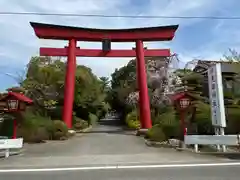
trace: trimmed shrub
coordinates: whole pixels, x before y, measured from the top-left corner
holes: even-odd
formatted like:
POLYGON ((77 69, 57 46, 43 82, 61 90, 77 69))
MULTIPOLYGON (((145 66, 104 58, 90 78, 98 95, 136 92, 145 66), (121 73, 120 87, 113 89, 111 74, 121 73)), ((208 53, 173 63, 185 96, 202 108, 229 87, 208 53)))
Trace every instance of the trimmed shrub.
POLYGON ((166 140, 168 139, 165 135, 163 131, 161 126, 159 125, 155 125, 150 129, 149 129, 146 135, 146 138, 151 139, 149 140, 161 142, 166 140))
POLYGON ((3 117, 5 116, 1 117, 2 118, 4 119, 0 122, 0 136, 4 136, 10 138, 12 138, 13 132, 13 126, 14 120, 13 118, 9 116, 7 116, 3 117))
POLYGON ((74 117, 74 124, 73 125, 74 129, 79 130, 84 129, 88 127, 88 122, 80 118, 76 117, 74 117))
POLYGON ((240 132, 240 106, 236 107, 232 107, 226 108, 226 118, 227 122, 226 133, 229 134, 239 134, 240 132))
POLYGON ((64 122, 60 120, 54 120, 53 123, 53 139, 56 140, 65 140, 67 138, 68 132, 68 128, 64 122))
POLYGON ((200 101, 199 101, 195 103, 196 111, 195 117, 194 120, 196 122, 197 126, 197 133, 200 134, 214 134, 213 129, 211 121, 211 112, 210 105, 202 102, 200 101))
POLYGON ((134 111, 133 111, 128 114, 127 115, 125 121, 127 125, 130 129, 139 129, 140 127, 140 123, 138 119, 137 112, 135 109, 134 111))
POLYGON ((89 125, 93 125, 97 123, 98 119, 98 118, 95 114, 89 113, 88 119, 89 123, 89 125))
POLYGON ((45 140, 51 139, 52 134, 53 130, 53 125, 52 120, 48 117, 44 117, 37 114, 34 114, 30 111, 28 111, 24 113, 23 122, 22 121, 18 129, 18 136, 24 137, 23 138, 25 142, 34 142, 39 143, 37 142, 42 142, 45 140))
POLYGON ((180 132, 179 132, 180 127, 180 123, 178 119, 176 118, 175 111, 173 109, 169 108, 169 110, 164 113, 163 113, 158 116, 154 118, 154 122, 160 127, 161 127, 162 131, 167 139, 174 138, 179 138, 180 132))
POLYGON ((56 106, 56 108, 50 109, 48 111, 48 115, 50 116, 52 120, 57 120, 62 118, 62 114, 63 108, 62 106, 56 106))
POLYGON ((174 138, 178 139, 180 136, 180 123, 176 121, 174 123, 170 124, 160 124, 162 127, 162 129, 167 139, 171 139, 174 138))
POLYGON ((127 121, 127 124, 130 129, 139 129, 140 127, 140 122, 138 121, 131 120, 127 121))
MULTIPOLYGON (((50 135, 45 127, 42 127, 40 126, 35 129, 37 130, 32 131, 31 134, 26 135, 25 133, 25 135, 30 139, 25 139, 27 138, 23 139, 28 142, 37 143, 41 143, 45 141, 43 140, 47 140, 50 139, 50 135)), ((28 132, 30 131, 25 131, 28 132)))

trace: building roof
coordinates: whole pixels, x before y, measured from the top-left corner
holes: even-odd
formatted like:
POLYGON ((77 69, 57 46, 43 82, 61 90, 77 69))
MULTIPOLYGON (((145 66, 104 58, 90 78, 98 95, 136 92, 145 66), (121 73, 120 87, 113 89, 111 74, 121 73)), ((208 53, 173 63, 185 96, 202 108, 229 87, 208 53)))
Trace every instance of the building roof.
POLYGON ((206 74, 208 69, 213 65, 217 63, 221 63, 222 71, 222 72, 227 73, 234 73, 239 72, 238 67, 238 66, 236 67, 237 62, 239 65, 239 62, 222 61, 217 61, 203 60, 199 60, 197 63, 197 64, 193 70, 195 72, 203 74, 206 74))

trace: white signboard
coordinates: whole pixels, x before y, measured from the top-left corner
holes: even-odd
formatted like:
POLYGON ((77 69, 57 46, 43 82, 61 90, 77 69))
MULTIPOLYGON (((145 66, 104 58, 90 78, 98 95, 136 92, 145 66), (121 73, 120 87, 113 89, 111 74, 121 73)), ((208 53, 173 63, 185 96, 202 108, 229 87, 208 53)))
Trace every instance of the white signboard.
POLYGON ((224 103, 223 90, 222 79, 221 64, 219 63, 217 63, 213 65, 208 69, 208 76, 209 92, 209 96, 211 107, 212 120, 212 124, 213 126, 222 127, 226 127, 226 123, 225 112, 224 103))
POLYGON ((0 149, 7 149, 18 148, 22 148, 23 146, 23 138, 20 138, 16 139, 0 139, 0 149))
POLYGON ((192 144, 209 145, 217 145, 215 144, 222 145, 239 145, 240 142, 239 139, 238 135, 187 135, 185 136, 184 137, 184 143, 187 144, 192 144))

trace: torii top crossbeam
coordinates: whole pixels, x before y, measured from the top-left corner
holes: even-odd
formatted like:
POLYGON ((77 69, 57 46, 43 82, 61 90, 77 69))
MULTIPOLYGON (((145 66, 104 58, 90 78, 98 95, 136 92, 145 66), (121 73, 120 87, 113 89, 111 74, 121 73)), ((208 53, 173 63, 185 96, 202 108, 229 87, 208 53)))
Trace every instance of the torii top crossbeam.
POLYGON ((172 40, 179 25, 163 26, 143 28, 121 29, 96 29, 77 27, 57 25, 40 23, 30 22, 31 25, 34 29, 36 36, 41 39, 47 39, 68 40, 74 38, 75 40, 82 41, 101 41, 104 39, 109 39, 113 42, 134 42, 140 39, 143 41, 168 41, 172 40))

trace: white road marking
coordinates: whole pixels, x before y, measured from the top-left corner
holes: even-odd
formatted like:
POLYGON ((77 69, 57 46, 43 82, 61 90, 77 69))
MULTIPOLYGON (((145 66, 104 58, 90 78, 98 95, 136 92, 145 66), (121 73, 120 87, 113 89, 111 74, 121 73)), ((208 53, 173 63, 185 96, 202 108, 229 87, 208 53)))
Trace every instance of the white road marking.
POLYGON ((240 162, 231 162, 227 163, 215 163, 197 164, 172 164, 154 165, 123 165, 109 166, 105 166, 87 167, 78 167, 60 168, 44 168, 26 169, 0 169, 0 173, 22 172, 39 172, 58 171, 71 171, 90 170, 99 170, 118 169, 132 169, 151 168, 169 168, 188 167, 205 167, 224 166, 240 166, 240 162))

